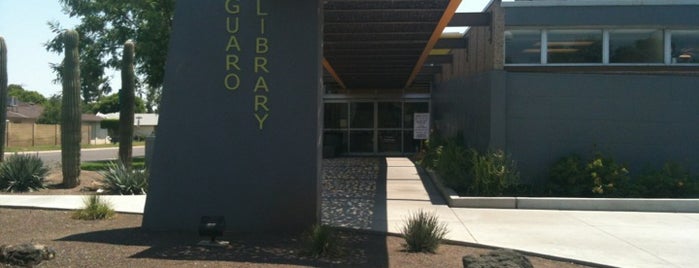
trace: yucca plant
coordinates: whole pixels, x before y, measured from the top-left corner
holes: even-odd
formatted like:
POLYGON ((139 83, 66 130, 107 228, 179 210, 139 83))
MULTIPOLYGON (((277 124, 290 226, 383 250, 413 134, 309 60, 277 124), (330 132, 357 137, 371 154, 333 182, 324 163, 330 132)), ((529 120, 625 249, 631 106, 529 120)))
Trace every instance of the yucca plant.
POLYGON ((326 257, 336 255, 339 251, 338 249, 339 247, 334 230, 330 227, 326 225, 320 225, 316 224, 311 228, 310 232, 308 232, 306 237, 308 250, 309 254, 315 257, 326 257))
POLYGON ((405 247, 408 252, 424 252, 435 253, 441 242, 448 232, 446 225, 442 223, 440 223, 436 214, 427 212, 421 210, 409 216, 405 225, 401 230, 401 233, 406 242, 405 247))
POLYGON ((16 154, 7 158, 0 166, 0 186, 3 191, 12 192, 30 192, 45 188, 44 185, 44 179, 48 172, 48 168, 44 164, 42 160, 37 156, 33 155, 20 154, 16 154))
POLYGON ((75 211, 72 217, 75 219, 86 220, 97 220, 108 219, 114 216, 115 212, 112 207, 111 204, 104 200, 98 195, 92 195, 84 199, 84 206, 82 209, 75 211))
POLYGON ((100 172, 104 177, 101 181, 103 184, 105 191, 109 193, 127 195, 146 194, 148 186, 148 177, 149 175, 146 169, 133 169, 127 168, 122 162, 112 162, 108 164, 108 168, 106 171, 100 172))

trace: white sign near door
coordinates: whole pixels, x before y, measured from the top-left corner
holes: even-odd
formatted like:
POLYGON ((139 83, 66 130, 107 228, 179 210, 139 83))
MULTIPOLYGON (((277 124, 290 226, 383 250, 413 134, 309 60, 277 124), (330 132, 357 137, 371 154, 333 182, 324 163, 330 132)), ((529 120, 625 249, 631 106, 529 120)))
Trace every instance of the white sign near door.
POLYGON ((422 140, 429 139, 430 122, 430 114, 428 113, 414 113, 414 118, 413 116, 414 124, 414 136, 413 138, 417 140, 422 140))

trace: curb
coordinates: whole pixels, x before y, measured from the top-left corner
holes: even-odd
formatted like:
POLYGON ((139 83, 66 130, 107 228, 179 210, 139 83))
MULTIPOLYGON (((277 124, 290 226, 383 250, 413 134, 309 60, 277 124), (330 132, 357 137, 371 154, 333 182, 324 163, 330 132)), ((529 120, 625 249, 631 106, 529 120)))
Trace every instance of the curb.
POLYGON ((426 170, 419 166, 420 173, 427 176, 435 185, 450 207, 471 208, 527 209, 540 210, 578 210, 601 211, 618 211, 651 212, 694 213, 699 213, 699 199, 655 199, 633 198, 570 198, 548 197, 461 197, 453 190, 443 185, 437 174, 431 170, 426 170))

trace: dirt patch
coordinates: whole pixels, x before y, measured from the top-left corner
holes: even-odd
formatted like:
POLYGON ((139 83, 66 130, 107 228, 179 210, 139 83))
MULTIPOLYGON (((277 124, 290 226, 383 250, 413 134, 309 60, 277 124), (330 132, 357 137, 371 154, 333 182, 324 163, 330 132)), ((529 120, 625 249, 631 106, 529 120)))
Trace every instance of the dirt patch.
MULTIPOLYGON (((360 231, 346 230, 340 232, 341 253, 339 257, 327 259, 316 259, 303 254, 304 244, 299 235, 278 234, 244 235, 228 234, 221 239, 231 241, 231 246, 223 248, 211 248, 195 246, 202 239, 193 233, 147 232, 140 229, 142 215, 118 214, 114 219, 101 221, 84 221, 71 219, 69 211, 0 208, 0 224, 2 232, 0 236, 0 244, 16 244, 30 242, 47 245, 55 249, 57 253, 55 259, 43 263, 40 267, 253 267, 456 267, 462 267, 461 260, 462 256, 470 254, 482 254, 489 251, 487 249, 454 245, 442 245, 436 254, 408 253, 403 251, 403 240, 398 237, 360 231)), ((536 257, 528 257, 535 267, 585 267, 536 257)))

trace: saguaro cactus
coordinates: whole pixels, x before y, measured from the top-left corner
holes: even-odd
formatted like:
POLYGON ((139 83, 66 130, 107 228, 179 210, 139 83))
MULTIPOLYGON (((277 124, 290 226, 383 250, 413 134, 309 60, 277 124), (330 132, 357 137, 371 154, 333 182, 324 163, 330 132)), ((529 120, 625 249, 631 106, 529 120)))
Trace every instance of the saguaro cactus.
POLYGON ((80 95, 80 69, 78 45, 79 41, 79 36, 77 32, 73 30, 68 30, 63 35, 65 54, 62 73, 62 85, 63 89, 62 98, 61 131, 62 170, 63 176, 63 185, 68 188, 76 187, 79 183, 80 165, 81 120, 80 95))
POLYGON ((119 132, 119 159, 127 168, 131 168, 132 162, 132 142, 134 130, 135 94, 134 54, 135 46, 133 42, 129 40, 124 44, 121 74, 122 82, 122 87, 119 100, 120 109, 119 132))
POLYGON ((3 37, 0 35, 0 161, 4 161, 4 152, 6 126, 6 111, 8 88, 7 60, 7 48, 3 37))

